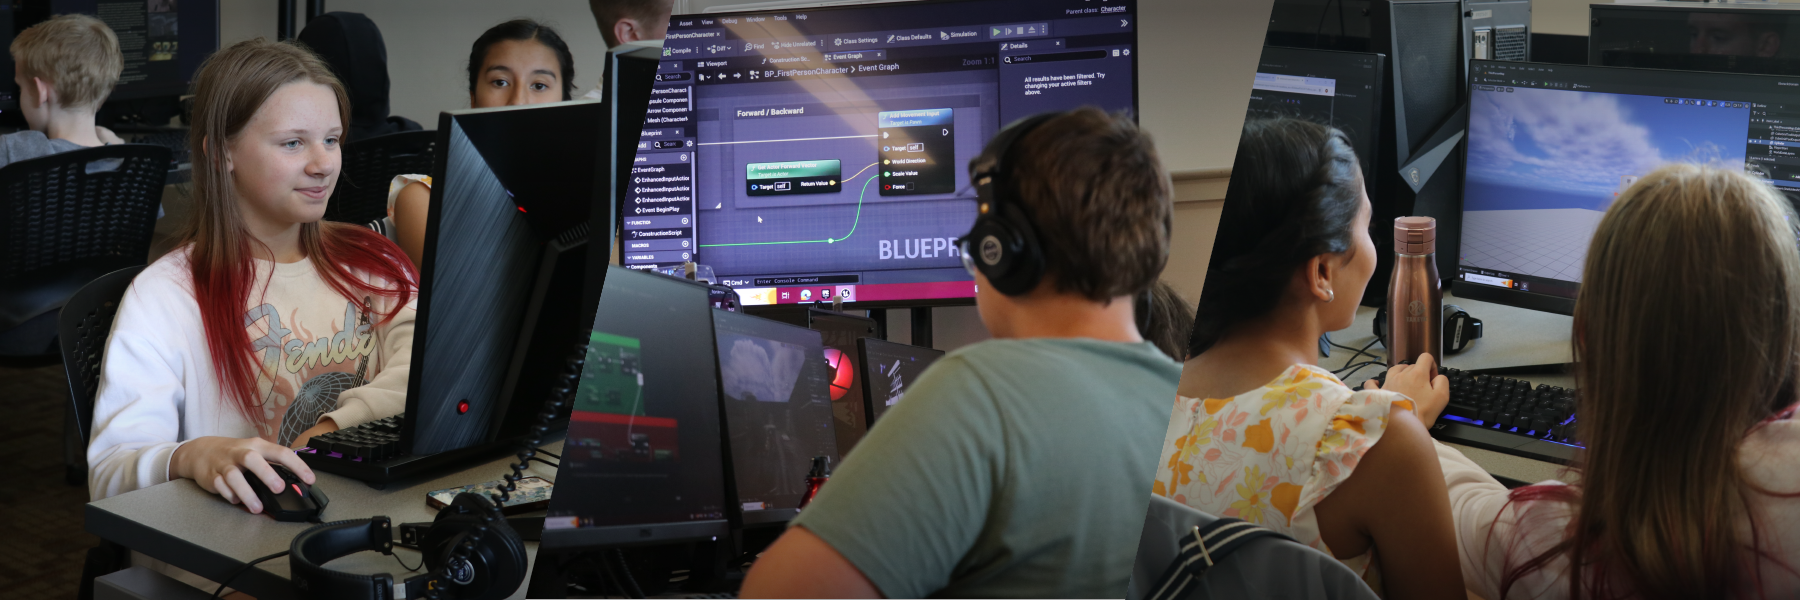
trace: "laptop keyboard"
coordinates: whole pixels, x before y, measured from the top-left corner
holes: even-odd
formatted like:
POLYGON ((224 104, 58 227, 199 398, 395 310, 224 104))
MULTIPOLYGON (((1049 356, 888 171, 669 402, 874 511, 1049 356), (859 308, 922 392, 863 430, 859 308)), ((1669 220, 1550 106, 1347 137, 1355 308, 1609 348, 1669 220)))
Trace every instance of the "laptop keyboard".
POLYGON ((382 461, 402 454, 399 445, 403 415, 397 415, 362 424, 357 426, 316 436, 309 440, 307 448, 316 454, 365 462, 382 461))

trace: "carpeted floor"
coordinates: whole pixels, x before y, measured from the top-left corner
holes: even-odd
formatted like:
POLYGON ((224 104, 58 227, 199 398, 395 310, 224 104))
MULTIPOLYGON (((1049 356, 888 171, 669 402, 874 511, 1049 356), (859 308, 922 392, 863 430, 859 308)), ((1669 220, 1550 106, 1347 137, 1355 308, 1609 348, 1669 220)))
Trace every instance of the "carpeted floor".
POLYGON ((61 365, 32 369, 0 368, 0 459, 0 549, 0 596, 8 598, 43 598, 70 599, 75 597, 86 551, 100 540, 83 529, 83 509, 89 498, 85 486, 70 486, 64 482, 62 431, 67 388, 61 365))

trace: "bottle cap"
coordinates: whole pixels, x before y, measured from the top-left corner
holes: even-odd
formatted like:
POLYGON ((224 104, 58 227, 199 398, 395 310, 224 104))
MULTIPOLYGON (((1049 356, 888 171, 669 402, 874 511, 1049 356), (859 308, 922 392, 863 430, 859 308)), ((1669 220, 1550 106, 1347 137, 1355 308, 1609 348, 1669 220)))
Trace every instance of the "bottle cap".
POLYGON ((1416 255, 1435 253, 1435 219, 1431 217, 1414 217, 1396 217, 1394 225, 1394 240, 1396 254, 1416 255))

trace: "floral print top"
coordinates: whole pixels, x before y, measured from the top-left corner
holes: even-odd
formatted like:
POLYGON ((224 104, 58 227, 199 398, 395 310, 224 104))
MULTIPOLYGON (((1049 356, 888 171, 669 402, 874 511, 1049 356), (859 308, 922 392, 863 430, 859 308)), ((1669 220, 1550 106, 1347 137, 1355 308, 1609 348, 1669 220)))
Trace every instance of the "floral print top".
MULTIPOLYGON (((1396 402, 1410 409, 1413 403, 1400 393, 1375 390, 1353 391, 1329 372, 1316 366, 1296 364, 1267 384, 1231 398, 1201 399, 1178 396, 1173 408, 1152 492, 1213 515, 1243 519, 1288 535, 1316 549, 1331 554, 1320 535, 1314 507, 1348 477, 1361 458, 1378 441, 1386 427, 1389 411, 1396 402)), ((1372 553, 1342 561, 1379 591, 1372 553)))

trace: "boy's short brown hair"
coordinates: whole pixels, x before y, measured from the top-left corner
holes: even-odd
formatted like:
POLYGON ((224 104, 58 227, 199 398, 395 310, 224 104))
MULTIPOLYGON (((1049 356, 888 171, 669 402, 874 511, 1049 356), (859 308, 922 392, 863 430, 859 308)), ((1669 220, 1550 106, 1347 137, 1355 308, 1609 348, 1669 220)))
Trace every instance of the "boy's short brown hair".
MULTIPOLYGON (((1127 113, 1110 115, 1096 108, 1083 107, 1048 120, 1013 143, 1007 169, 1018 202, 1029 216, 1044 256, 1046 273, 1058 292, 1073 293, 1098 302, 1136 293, 1153 286, 1167 261, 1172 215, 1172 184, 1150 138, 1127 113)), ((971 165, 973 170, 994 163, 998 149, 990 145, 971 165)))
POLYGON ((98 107, 110 94, 122 74, 123 60, 116 34, 100 20, 86 15, 60 15, 26 29, 15 38, 9 49, 22 76, 40 78, 54 85, 61 103, 64 107, 98 107))

